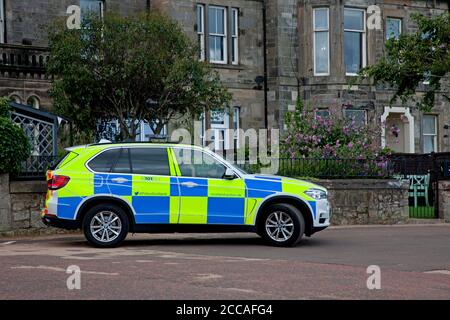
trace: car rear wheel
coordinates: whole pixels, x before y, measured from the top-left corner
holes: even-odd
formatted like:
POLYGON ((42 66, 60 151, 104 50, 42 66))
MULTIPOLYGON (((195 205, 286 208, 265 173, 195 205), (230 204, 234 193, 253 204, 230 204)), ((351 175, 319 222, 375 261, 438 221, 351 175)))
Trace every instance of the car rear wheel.
POLYGON ((98 205, 90 209, 86 214, 83 220, 83 230, 86 238, 93 246, 106 248, 109 247, 115 247, 121 244, 127 235, 129 227, 129 223, 127 215, 119 206, 103 204, 102 205, 98 205))
POLYGON ((300 211, 295 207, 289 204, 282 203, 272 205, 266 210, 262 220, 261 221, 257 232, 270 244, 276 246, 284 246, 284 247, 296 245, 301 239, 304 233, 305 227, 304 219, 300 211))

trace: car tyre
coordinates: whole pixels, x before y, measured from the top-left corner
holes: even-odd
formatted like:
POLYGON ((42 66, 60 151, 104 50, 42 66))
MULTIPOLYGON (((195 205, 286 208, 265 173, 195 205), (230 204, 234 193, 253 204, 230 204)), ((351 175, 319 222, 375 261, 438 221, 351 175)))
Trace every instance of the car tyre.
POLYGON ((109 248, 116 247, 121 244, 128 234, 129 226, 129 220, 123 209, 118 206, 111 204, 100 204, 88 210, 88 211, 84 217, 82 225, 84 234, 89 243, 96 247, 105 248, 109 248))
POLYGON ((305 229, 305 223, 303 215, 295 206, 284 203, 271 205, 265 212, 258 227, 258 233, 271 245, 281 247, 287 247, 294 246, 300 242, 303 236, 305 229))

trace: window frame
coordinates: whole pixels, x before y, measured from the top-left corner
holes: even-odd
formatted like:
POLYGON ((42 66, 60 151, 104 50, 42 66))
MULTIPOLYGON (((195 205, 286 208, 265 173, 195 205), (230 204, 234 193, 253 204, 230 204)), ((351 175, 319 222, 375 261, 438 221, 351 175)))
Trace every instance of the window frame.
POLYGON ((422 144, 422 152, 426 153, 425 152, 425 146, 424 141, 425 143, 424 137, 427 136, 431 136, 435 138, 433 139, 435 150, 431 151, 433 152, 438 152, 439 148, 438 143, 438 115, 434 114, 424 114, 422 118, 422 125, 421 132, 422 138, 421 136, 422 144), (424 127, 425 117, 433 117, 434 119, 434 134, 424 133, 424 127))
MULTIPOLYGON (((223 165, 227 168, 231 170, 237 175, 237 179, 242 179, 246 172, 243 171, 238 167, 228 162, 223 158, 212 151, 206 148, 193 147, 177 146, 176 146, 171 147, 171 148, 173 152, 173 160, 174 158, 176 162, 176 166, 177 166, 179 170, 179 164, 175 154, 175 150, 178 149, 189 150, 193 152, 198 151, 204 154, 206 154, 210 156, 215 160, 223 165)), ((204 178, 202 179, 226 180, 228 179, 221 178, 223 179, 213 178, 204 178)), ((181 171, 179 171, 180 173, 179 177, 187 177, 182 175, 181 176, 181 171)), ((195 177, 198 178, 203 178, 201 177, 195 177)))
POLYGON ((343 111, 343 115, 344 119, 350 119, 346 114, 347 111, 351 111, 362 112, 364 113, 364 122, 363 124, 364 126, 368 124, 368 117, 367 110, 363 109, 349 108, 344 108, 343 111))
POLYGON ((110 169, 110 173, 115 174, 132 174, 133 172, 131 158, 130 148, 126 147, 122 147, 119 149, 121 149, 119 154, 116 158, 110 169), (130 172, 129 173, 123 172, 114 172, 114 170, 116 167, 120 159, 124 152, 128 153, 127 154, 128 162, 130 170, 130 172))
POLYGON ((107 148, 95 154, 85 161, 84 165, 87 170, 93 173, 104 174, 124 174, 142 176, 154 176, 169 177, 171 176, 169 156, 169 146, 150 146, 128 145, 130 146, 124 145, 116 146, 107 148), (169 171, 169 175, 155 174, 151 174, 133 173, 133 165, 131 157, 131 149, 165 149, 167 156, 168 165, 169 171), (129 159, 130 163, 131 173, 115 173, 111 171, 115 166, 122 153, 122 150, 119 153, 113 161, 109 172, 100 171, 96 171, 90 167, 89 163, 105 152, 117 149, 122 149, 126 149, 130 150, 128 151, 129 159))
POLYGON ((230 147, 229 135, 228 135, 230 127, 230 116, 227 109, 221 110, 210 110, 210 129, 214 131, 214 139, 209 140, 214 142, 214 150, 228 150, 230 147), (223 119, 222 123, 213 123, 213 112, 217 112, 223 119), (223 144, 224 149, 220 149, 221 144, 223 144), (223 136, 220 135, 223 133, 223 136))
POLYGON ((329 76, 330 74, 330 22, 329 7, 317 7, 313 9, 313 43, 313 68, 314 76, 329 76), (324 73, 320 72, 316 72, 317 63, 316 56, 317 49, 316 46, 316 34, 318 34, 319 33, 326 33, 327 35, 327 45, 328 49, 327 60, 327 72, 324 73), (327 27, 326 29, 322 29, 316 30, 316 11, 319 10, 323 10, 326 9, 327 15, 327 27))
POLYGON ((80 16, 81 20, 83 20, 83 16, 81 8, 81 1, 92 2, 99 2, 100 4, 100 18, 103 19, 104 17, 105 4, 105 0, 91 0, 93 1, 87 0, 81 0, 79 1, 80 7, 80 16))
MULTIPOLYGON (((172 176, 171 173, 171 167, 169 157, 169 147, 161 146, 143 146, 135 145, 133 146, 122 146, 122 148, 128 148, 129 152, 130 163, 131 169, 131 173, 129 174, 140 176, 155 176, 168 177, 172 176), (144 173, 136 173, 134 172, 133 161, 132 149, 158 149, 165 150, 166 154, 165 159, 166 157, 167 163, 168 174, 164 174, 144 173)), ((117 157, 116 162, 118 159, 117 157)))
POLYGON ((111 169, 115 166, 116 162, 120 156, 122 151, 121 152, 122 147, 113 147, 111 148, 107 148, 97 153, 91 157, 86 161, 84 165, 89 171, 93 173, 106 174, 111 174, 111 169), (104 153, 110 151, 117 150, 115 149, 119 149, 119 152, 111 162, 111 166, 109 170, 110 171, 97 171, 92 168, 90 164, 93 161, 98 157, 104 153))
POLYGON ((399 17, 394 17, 388 16, 387 18, 386 16, 385 27, 385 40, 388 40, 396 37, 391 37, 387 34, 388 28, 387 28, 389 19, 390 20, 394 20, 399 22, 399 37, 402 33, 403 25, 403 19, 399 17))
MULTIPOLYGON (((227 11, 227 7, 211 5, 209 7, 208 5, 208 10, 213 9, 217 9, 222 11, 223 13, 223 27, 224 33, 222 34, 211 33, 208 26, 208 49, 207 47, 208 53, 209 62, 215 64, 228 64, 228 34, 227 30, 228 26, 227 11), (211 56, 211 37, 220 37, 222 38, 223 46, 223 60, 213 60, 211 56)), ((211 16, 208 11, 208 25, 209 27, 209 21, 210 23, 211 16)), ((217 20, 216 23, 217 25, 217 20)))
POLYGON ((40 100, 36 95, 32 95, 28 97, 26 104, 33 107, 35 109, 39 110, 41 105, 40 100), (31 100, 31 105, 30 103, 31 100))
POLYGON ((317 118, 319 116, 323 119, 328 119, 331 115, 330 111, 331 110, 323 108, 325 109, 320 109, 316 110, 315 114, 315 118, 317 118), (327 115, 327 116, 320 115, 319 113, 325 113, 326 111, 327 115))
POLYGON ((0 0, 0 43, 6 43, 6 19, 4 1, 2 0, 0 0))
POLYGON ((235 7, 231 8, 231 22, 230 20, 231 26, 231 64, 234 65, 238 65, 239 63, 239 9, 235 7), (234 27, 235 33, 234 35, 233 31, 233 27, 234 27))
POLYGON ((234 132, 233 137, 233 148, 234 150, 235 145, 237 150, 240 146, 240 137, 239 133, 240 127, 240 117, 241 107, 239 106, 234 106, 233 109, 233 119, 232 123, 234 132))
POLYGON ((361 64, 361 68, 367 67, 367 25, 366 18, 367 14, 365 9, 360 8, 348 7, 344 7, 343 24, 343 35, 344 39, 343 44, 343 51, 342 49, 343 54, 345 71, 345 76, 357 76, 357 73, 347 72, 347 67, 345 63, 345 32, 351 32, 358 33, 362 34, 362 43, 360 48, 362 59, 361 64), (363 13, 363 27, 362 31, 355 29, 345 29, 345 10, 358 11, 363 13))
POLYGON ((199 25, 197 20, 196 22, 197 30, 196 29, 197 34, 197 38, 199 43, 199 60, 201 61, 205 61, 206 59, 205 37, 205 5, 203 4, 196 4, 196 20, 199 16, 201 21, 200 25, 199 25))

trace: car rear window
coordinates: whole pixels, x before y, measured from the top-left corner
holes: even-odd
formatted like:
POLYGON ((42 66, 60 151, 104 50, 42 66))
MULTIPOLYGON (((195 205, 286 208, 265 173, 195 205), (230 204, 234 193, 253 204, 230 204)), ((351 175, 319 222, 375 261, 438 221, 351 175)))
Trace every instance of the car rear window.
POLYGON ((89 162, 88 165, 93 171, 100 172, 110 172, 112 168, 112 167, 120 153, 121 149, 117 148, 118 149, 113 149, 105 151, 101 153, 89 162))
POLYGON ((64 156, 59 159, 54 165, 49 168, 50 170, 54 170, 59 169, 63 167, 69 163, 71 161, 76 158, 79 154, 74 152, 67 152, 64 156))
POLYGON ((113 166, 111 172, 116 173, 131 173, 131 164, 130 160, 129 149, 127 148, 123 148, 119 156, 119 157, 113 166))
POLYGON ((170 175, 170 171, 168 157, 167 148, 130 148, 131 164, 132 172, 136 174, 159 175, 170 175))

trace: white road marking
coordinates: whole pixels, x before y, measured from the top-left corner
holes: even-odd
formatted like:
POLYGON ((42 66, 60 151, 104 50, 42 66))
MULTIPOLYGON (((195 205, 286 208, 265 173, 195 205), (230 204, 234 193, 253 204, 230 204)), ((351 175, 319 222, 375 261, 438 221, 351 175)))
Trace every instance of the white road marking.
POLYGON ((17 241, 10 241, 1 243, 3 245, 7 245, 15 243, 17 241))
MULTIPOLYGON (((40 265, 38 266, 21 266, 11 267, 11 269, 33 269, 44 270, 62 272, 66 272, 66 269, 58 267, 40 265)), ((120 274, 118 273, 111 273, 92 271, 85 271, 81 270, 82 275, 83 274, 94 274, 99 275, 116 276, 120 274)))
POLYGON ((200 281, 204 281, 218 279, 223 278, 223 276, 218 274, 196 274, 198 275, 194 277, 195 280, 200 281))
POLYGON ((431 271, 426 271, 423 273, 432 274, 441 274, 450 275, 450 270, 433 270, 431 271))

